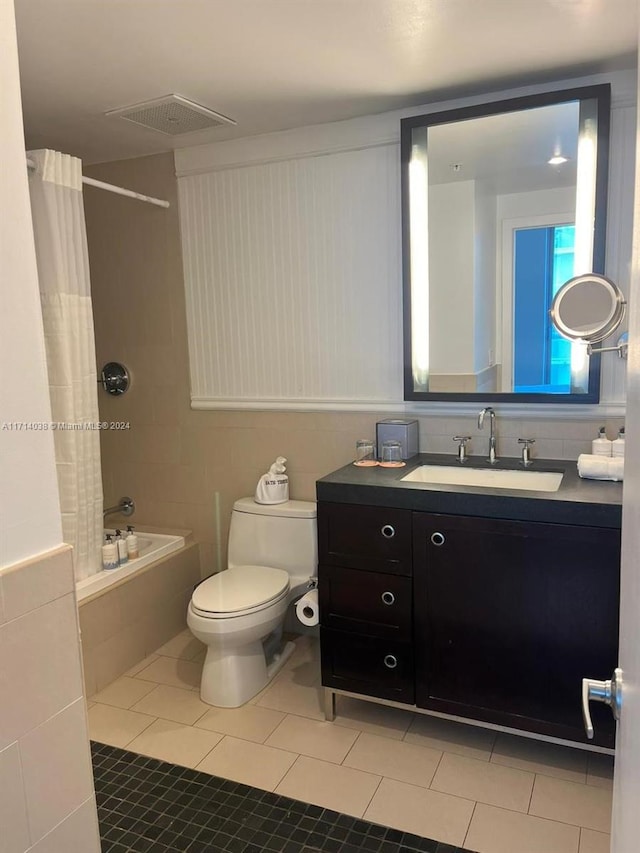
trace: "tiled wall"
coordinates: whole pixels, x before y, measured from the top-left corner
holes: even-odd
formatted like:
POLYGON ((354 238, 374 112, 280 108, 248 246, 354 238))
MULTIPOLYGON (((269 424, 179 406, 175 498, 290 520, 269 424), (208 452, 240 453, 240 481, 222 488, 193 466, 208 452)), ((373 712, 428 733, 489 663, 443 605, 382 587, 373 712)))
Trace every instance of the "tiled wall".
MULTIPOLYGON (((98 366, 109 360, 122 360, 134 374, 131 391, 119 399, 99 393, 102 420, 131 422, 128 430, 102 432, 103 477, 106 503, 113 504, 124 494, 137 499, 137 523, 192 529, 201 547, 203 577, 218 569, 224 560, 229 515, 234 499, 254 492, 256 481, 279 453, 287 457, 292 498, 314 500, 316 479, 353 460, 355 439, 374 436, 378 414, 208 411, 190 410, 188 354, 175 178, 171 155, 159 155, 88 168, 92 176, 170 200, 171 209, 164 210, 89 188, 85 194, 97 346, 98 366)), ((509 417, 498 405, 498 448, 501 455, 518 456, 517 437, 535 437, 534 456, 573 459, 588 450, 601 422, 575 419, 509 417)), ((465 433, 473 436, 471 453, 486 454, 488 443, 487 431, 478 432, 475 415, 440 416, 420 416, 420 446, 423 451, 455 453, 454 434, 465 433)), ((608 435, 613 438, 622 421, 607 422, 608 435)))
POLYGON ((98 853, 100 847, 84 700, 71 548, 64 546, 4 570, 0 575, 0 846, 2 853, 98 853))
POLYGON ((167 556, 134 576, 80 604, 79 615, 82 643, 86 696, 91 697, 185 628, 187 607, 195 584, 200 580, 200 566, 198 546, 189 543, 181 550, 167 556))

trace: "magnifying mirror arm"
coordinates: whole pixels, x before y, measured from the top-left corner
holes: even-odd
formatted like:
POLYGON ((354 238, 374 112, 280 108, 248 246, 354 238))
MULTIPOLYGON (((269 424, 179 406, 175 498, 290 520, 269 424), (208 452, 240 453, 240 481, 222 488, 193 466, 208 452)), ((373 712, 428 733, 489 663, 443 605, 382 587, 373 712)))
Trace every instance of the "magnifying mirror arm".
POLYGON ((597 354, 608 352, 617 352, 620 359, 627 359, 628 355, 628 333, 624 332, 620 337, 616 346, 607 347, 593 348, 591 344, 588 345, 587 350, 588 355, 597 354))

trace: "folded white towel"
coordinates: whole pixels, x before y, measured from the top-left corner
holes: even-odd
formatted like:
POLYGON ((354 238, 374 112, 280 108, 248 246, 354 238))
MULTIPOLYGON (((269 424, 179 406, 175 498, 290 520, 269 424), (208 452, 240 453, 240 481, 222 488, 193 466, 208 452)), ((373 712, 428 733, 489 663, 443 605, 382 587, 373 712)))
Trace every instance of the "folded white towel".
POLYGON ((624 458, 620 457, 608 457, 589 454, 582 454, 578 456, 577 464, 579 476, 583 478, 602 480, 622 481, 624 473, 624 458))

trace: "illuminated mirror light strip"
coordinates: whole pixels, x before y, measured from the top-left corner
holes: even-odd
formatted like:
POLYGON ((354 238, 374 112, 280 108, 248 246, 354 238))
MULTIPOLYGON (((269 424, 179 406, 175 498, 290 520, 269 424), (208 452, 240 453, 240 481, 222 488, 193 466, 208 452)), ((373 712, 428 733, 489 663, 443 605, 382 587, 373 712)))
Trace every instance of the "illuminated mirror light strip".
POLYGON ((428 231, 428 172, 426 142, 426 129, 415 130, 409 167, 409 179, 411 283, 411 315, 412 371, 415 391, 428 391, 429 369, 429 280, 428 231))
MULTIPOLYGON (((575 237, 573 277, 593 272, 593 259, 596 189, 597 127, 597 100, 581 101, 576 171, 575 237)), ((571 347, 571 392, 587 391, 589 363, 587 344, 583 341, 573 341, 571 347)))

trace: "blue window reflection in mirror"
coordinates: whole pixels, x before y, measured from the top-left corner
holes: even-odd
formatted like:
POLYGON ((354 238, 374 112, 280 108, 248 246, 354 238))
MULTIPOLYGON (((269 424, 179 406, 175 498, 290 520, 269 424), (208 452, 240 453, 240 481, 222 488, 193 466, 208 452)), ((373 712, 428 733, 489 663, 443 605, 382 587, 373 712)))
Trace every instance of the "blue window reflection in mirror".
POLYGON ((574 268, 575 240, 575 226, 571 224, 514 229, 514 335, 513 390, 517 393, 571 393, 571 342, 561 336, 551 322, 549 312, 554 296, 565 281, 572 277, 574 268))

